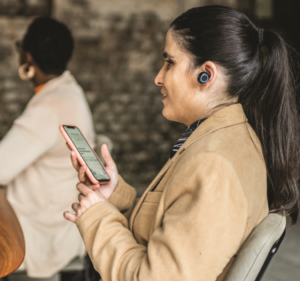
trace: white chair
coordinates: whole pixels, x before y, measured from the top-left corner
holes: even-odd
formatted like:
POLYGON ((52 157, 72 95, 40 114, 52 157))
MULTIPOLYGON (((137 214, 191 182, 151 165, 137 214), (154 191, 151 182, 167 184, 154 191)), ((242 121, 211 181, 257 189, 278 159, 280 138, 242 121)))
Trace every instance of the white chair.
POLYGON ((286 223, 286 217, 279 214, 270 213, 251 233, 239 251, 224 281, 257 281, 261 280, 271 260, 277 251, 285 235, 286 223))

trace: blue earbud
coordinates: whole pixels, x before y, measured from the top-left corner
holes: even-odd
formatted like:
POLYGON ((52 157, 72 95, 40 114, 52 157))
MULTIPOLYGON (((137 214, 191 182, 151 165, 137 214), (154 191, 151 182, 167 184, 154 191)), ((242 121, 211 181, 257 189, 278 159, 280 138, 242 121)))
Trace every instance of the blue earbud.
POLYGON ((198 77, 198 81, 199 83, 204 84, 210 79, 210 76, 205 72, 201 72, 198 77))

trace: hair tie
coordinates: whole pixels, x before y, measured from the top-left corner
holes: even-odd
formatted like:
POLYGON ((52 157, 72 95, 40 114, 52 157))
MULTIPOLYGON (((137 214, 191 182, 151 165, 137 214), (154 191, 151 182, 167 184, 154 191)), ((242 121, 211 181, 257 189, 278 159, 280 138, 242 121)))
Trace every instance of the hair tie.
POLYGON ((264 29, 260 29, 259 27, 258 32, 259 46, 262 46, 263 45, 264 37, 264 29))

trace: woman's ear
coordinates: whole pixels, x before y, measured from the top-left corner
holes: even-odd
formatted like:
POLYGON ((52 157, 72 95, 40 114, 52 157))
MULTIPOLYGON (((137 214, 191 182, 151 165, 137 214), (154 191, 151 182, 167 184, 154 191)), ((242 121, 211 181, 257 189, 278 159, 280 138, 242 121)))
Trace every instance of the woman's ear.
POLYGON ((200 68, 199 66, 198 73, 199 73, 197 78, 198 80, 198 81, 202 87, 209 87, 216 79, 218 70, 216 65, 212 62, 210 61, 206 61, 200 68))
POLYGON ((25 53, 26 57, 26 63, 29 65, 34 65, 35 64, 32 56, 29 52, 27 52, 25 53))

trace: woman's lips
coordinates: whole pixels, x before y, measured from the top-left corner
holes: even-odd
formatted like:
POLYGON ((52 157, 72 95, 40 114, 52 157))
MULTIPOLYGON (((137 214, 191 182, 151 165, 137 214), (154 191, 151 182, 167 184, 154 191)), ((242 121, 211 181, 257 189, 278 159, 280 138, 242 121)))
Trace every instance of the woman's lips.
POLYGON ((163 96, 163 100, 162 98, 163 101, 167 96, 167 94, 162 91, 161 92, 163 96))

